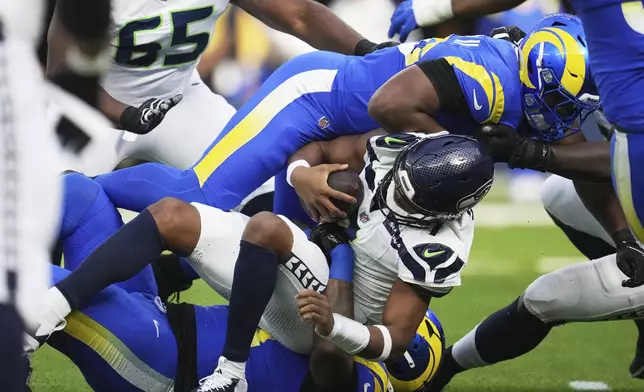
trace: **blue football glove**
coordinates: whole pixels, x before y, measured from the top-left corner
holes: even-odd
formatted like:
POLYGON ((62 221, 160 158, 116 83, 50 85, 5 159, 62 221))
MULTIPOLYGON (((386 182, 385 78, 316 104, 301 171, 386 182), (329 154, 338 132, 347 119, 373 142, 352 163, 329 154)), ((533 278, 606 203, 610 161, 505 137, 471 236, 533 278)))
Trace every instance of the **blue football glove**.
POLYGON ((411 0, 404 0, 396 8, 391 18, 391 23, 388 35, 390 39, 398 32, 400 42, 405 42, 411 32, 419 27, 414 14, 411 0))

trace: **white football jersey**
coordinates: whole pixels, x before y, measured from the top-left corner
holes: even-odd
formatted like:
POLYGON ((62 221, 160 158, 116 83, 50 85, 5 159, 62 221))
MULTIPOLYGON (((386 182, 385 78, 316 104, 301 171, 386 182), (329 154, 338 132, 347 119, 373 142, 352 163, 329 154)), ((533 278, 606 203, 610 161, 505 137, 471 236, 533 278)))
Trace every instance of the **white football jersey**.
MULTIPOLYGON (((428 135, 408 133, 373 137, 369 140, 365 160, 365 168, 360 175, 364 188, 364 198, 358 212, 356 239, 351 243, 355 254, 354 279, 355 320, 368 324, 381 324, 385 305, 391 289, 397 279, 422 287, 437 296, 446 295, 452 287, 461 285, 460 272, 467 262, 473 238, 473 213, 469 211, 456 220, 437 222, 432 226, 422 229, 400 225, 385 215, 388 211, 378 209, 374 201, 378 184, 393 167, 396 157, 409 144, 428 135)), ((389 207, 396 208, 393 198, 393 182, 388 191, 387 203, 389 207)))
POLYGON ((201 82, 196 71, 196 64, 208 45, 217 19, 226 10, 229 0, 113 0, 112 9, 113 22, 110 28, 111 45, 113 50, 113 61, 102 82, 103 87, 111 97, 128 105, 137 106, 151 98, 169 98, 184 91, 189 84, 201 82))

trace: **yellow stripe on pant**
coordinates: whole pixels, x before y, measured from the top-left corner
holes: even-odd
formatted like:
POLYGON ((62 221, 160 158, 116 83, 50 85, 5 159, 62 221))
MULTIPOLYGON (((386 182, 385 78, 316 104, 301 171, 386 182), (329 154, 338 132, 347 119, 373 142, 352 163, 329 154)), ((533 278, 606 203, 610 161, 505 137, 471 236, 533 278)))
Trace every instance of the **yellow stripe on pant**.
MULTIPOLYGON (((201 187, 219 166, 234 153, 255 137, 260 134, 281 111, 294 101, 306 94, 321 92, 330 92, 338 70, 327 70, 321 69, 301 72, 291 77, 279 85, 268 94, 219 141, 202 159, 194 168, 201 187)), ((235 117, 230 121, 236 121, 235 117)))
POLYGON ((627 134, 617 131, 614 134, 615 140, 612 164, 614 180, 618 197, 624 213, 632 232, 640 243, 644 242, 644 228, 637 214, 633 199, 631 177, 631 170, 629 157, 628 142, 627 134))

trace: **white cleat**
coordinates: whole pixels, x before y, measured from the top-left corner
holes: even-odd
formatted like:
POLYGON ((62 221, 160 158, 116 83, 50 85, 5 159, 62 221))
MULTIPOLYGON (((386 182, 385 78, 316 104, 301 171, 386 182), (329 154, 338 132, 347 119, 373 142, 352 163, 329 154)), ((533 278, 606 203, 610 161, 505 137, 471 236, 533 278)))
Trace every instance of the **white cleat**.
POLYGON ((219 360, 217 369, 211 375, 200 380, 198 388, 192 391, 195 392, 247 392, 248 388, 247 382, 245 378, 245 374, 234 367, 223 355, 219 360))

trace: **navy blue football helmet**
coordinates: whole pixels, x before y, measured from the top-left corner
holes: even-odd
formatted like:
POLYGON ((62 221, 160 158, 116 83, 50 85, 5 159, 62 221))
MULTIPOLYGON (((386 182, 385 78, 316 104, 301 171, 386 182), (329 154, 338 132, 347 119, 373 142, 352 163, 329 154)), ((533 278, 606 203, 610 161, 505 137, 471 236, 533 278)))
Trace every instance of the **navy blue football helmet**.
POLYGON ((486 154, 478 141, 468 137, 446 133, 441 135, 434 135, 422 138, 405 148, 396 158, 393 169, 383 178, 378 191, 378 200, 381 208, 386 207, 401 225, 418 227, 425 227, 438 220, 455 219, 476 205, 487 193, 492 185, 494 177, 494 163, 491 157, 486 154), (393 181, 393 191, 390 189, 393 181))

